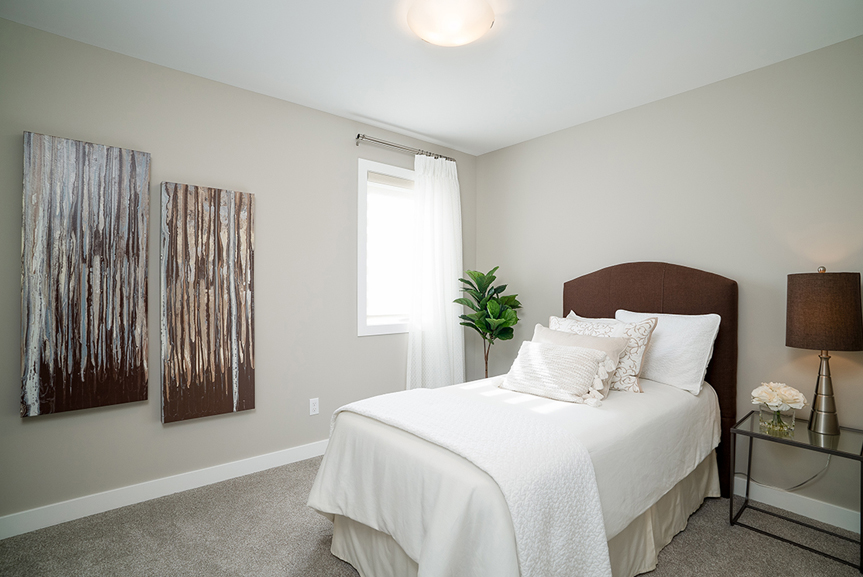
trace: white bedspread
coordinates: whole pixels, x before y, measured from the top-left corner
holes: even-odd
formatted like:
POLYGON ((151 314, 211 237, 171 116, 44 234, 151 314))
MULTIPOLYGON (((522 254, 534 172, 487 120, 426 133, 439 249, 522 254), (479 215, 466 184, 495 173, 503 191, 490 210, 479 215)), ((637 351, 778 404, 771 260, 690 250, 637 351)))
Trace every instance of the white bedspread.
MULTIPOLYGON (((488 475, 449 451, 400 430, 356 414, 343 413, 335 420, 335 429, 308 504, 326 515, 343 515, 389 535, 419 564, 419 575, 459 575, 517 576, 516 545, 507 504, 496 484, 488 475)), ((540 419, 578 437, 592 458, 605 526, 605 538, 611 539, 707 457, 719 441, 718 408, 714 391, 707 385, 699 396, 657 383, 643 382, 644 394, 613 392, 598 409, 497 389, 499 377, 446 388, 460 411, 455 420, 474 422, 479 405, 497 405, 525 415, 530 422, 540 419)), ((492 444, 517 463, 508 443, 490 432, 492 444)), ((568 443, 546 440, 537 446, 567 450, 568 443)), ((554 557, 556 550, 546 544, 546 552, 536 555, 554 557)), ((567 569, 570 575, 582 564, 580 560, 567 569)))
POLYGON ((486 472, 496 481, 508 504, 515 536, 520 569, 522 577, 557 576, 607 577, 611 574, 603 521, 593 469, 588 452, 570 431, 540 414, 526 413, 513 405, 485 402, 481 397, 460 394, 460 389, 450 387, 436 390, 420 389, 379 396, 347 405, 335 413, 334 421, 340 412, 350 411, 375 419, 416 435, 464 457, 486 472))

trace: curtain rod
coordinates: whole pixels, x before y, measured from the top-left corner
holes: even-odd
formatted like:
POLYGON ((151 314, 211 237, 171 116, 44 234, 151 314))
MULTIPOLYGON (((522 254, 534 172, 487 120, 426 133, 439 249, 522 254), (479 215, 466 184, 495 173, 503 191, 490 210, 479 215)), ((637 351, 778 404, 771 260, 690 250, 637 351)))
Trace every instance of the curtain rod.
POLYGON ((357 134, 355 142, 358 147, 361 141, 365 141, 387 147, 414 154, 419 154, 456 162, 454 158, 439 154, 415 148, 408 147, 400 144, 390 142, 363 134, 357 134))

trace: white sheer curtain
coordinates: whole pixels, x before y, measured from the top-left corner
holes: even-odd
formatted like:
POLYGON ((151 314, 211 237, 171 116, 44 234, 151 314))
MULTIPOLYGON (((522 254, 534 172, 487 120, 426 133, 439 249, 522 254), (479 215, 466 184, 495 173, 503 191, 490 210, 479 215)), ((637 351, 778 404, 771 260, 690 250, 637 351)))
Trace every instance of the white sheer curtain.
POLYGON ((462 237, 460 195, 455 162, 417 154, 415 161, 415 191, 418 218, 415 236, 411 315, 409 334, 407 368, 407 388, 434 388, 464 382, 464 332, 458 317, 462 312, 462 307, 452 302, 461 296, 458 278, 462 276, 462 237))

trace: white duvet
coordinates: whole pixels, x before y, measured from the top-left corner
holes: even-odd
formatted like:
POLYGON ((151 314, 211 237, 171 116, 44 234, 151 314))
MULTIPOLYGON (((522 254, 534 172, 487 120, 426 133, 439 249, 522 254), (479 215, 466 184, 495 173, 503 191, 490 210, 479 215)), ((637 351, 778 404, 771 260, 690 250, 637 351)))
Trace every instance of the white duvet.
MULTIPOLYGON (((324 514, 345 516, 390 535, 419 566, 419 575, 485 575, 498 577, 519 575, 516 535, 508 506, 496 482, 474 465, 448 451, 405 432, 352 413, 340 413, 308 504, 324 514)), ((447 388, 448 397, 464 399, 469 412, 459 417, 467 421, 479 405, 501 405, 532 420, 538 416, 581 440, 593 463, 606 539, 612 538, 696 467, 719 443, 718 409, 715 394, 708 385, 699 396, 650 381, 643 382, 644 394, 613 392, 599 409, 498 389, 499 377, 447 388)), ((570 564, 571 574, 604 574, 591 562, 570 564)), ((538 543, 539 557, 561 557, 561 550, 538 543)), ((560 439, 548 441, 541 451, 561 445, 560 439)), ((568 458, 571 453, 567 447, 557 457, 568 458)), ((591 542, 594 552, 604 548, 591 542)), ((503 440, 498 446, 504 450, 509 446, 503 440)), ((555 574, 542 569, 537 574, 555 574)))
POLYGON ((522 411, 514 405, 487 402, 481 397, 464 393, 461 389, 451 387, 437 390, 419 389, 375 397, 347 405, 336 412, 354 412, 399 428, 462 456, 490 475, 498 485, 508 505, 516 540, 519 565, 523 577, 560 576, 610 577, 611 573, 601 511, 591 462, 587 451, 570 431, 542 415, 522 411))

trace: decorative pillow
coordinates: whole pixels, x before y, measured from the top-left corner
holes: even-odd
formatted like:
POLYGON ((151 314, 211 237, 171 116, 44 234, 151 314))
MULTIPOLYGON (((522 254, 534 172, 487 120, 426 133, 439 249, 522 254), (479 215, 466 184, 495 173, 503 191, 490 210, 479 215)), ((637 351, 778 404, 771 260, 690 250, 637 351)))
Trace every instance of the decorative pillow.
POLYGON ((624 310, 618 310, 615 315, 617 320, 630 323, 642 321, 648 318, 657 318, 658 322, 651 338, 651 344, 644 357, 641 377, 670 385, 696 394, 700 393, 708 365, 713 353, 713 345, 719 329, 721 318, 718 314, 688 315, 631 312, 624 310))
MULTIPOLYGON (((605 353, 613 364, 612 370, 616 369, 622 352, 630 340, 626 337, 615 338, 590 336, 552 330, 537 323, 533 337, 532 342, 571 346, 599 350, 605 353)), ((603 399, 607 396, 609 388, 608 379, 606 379, 601 393, 603 399)))
POLYGON ((633 392, 642 392, 638 380, 645 352, 657 322, 656 317, 633 323, 626 323, 612 319, 592 319, 579 317, 572 312, 566 318, 550 317, 550 329, 585 335, 601 337, 628 337, 628 343, 620 357, 619 362, 609 382, 611 389, 633 392))
POLYGON ((603 351, 578 347, 524 341, 512 366, 500 386, 501 388, 568 402, 583 403, 596 407, 600 406, 602 397, 601 392, 610 373, 613 369, 613 363, 603 351))

